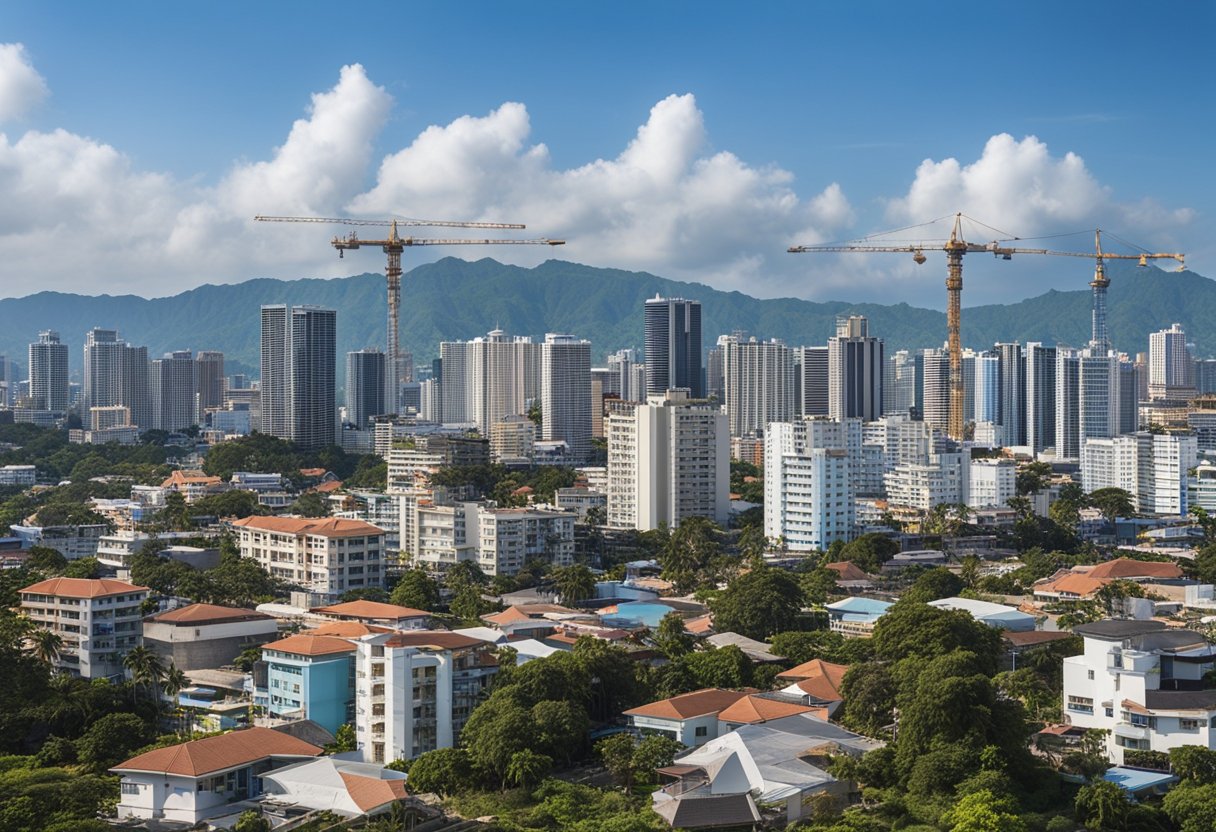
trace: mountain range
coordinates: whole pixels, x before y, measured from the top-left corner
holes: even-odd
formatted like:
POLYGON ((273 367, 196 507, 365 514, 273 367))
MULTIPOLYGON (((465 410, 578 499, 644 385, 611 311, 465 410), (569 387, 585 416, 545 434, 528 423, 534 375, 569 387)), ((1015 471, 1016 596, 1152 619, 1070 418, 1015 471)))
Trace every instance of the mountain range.
MULTIPOLYGON (((402 344, 421 365, 437 355, 439 341, 474 338, 498 327, 509 334, 542 337, 547 332, 571 333, 593 342, 593 364, 602 364, 606 353, 620 348, 642 346, 642 303, 657 294, 698 299, 703 304, 702 330, 709 348, 720 333, 743 330, 760 338, 779 338, 793 346, 826 343, 838 315, 861 314, 869 318, 871 333, 885 339, 887 351, 941 346, 947 330, 944 312, 910 306, 757 298, 644 273, 598 268, 553 259, 531 269, 503 264, 488 258, 474 262, 448 258, 415 268, 403 277, 402 344)), ((338 375, 344 375, 344 352, 384 344, 386 305, 383 275, 364 274, 345 278, 288 280, 254 279, 237 284, 205 285, 170 297, 147 299, 135 296, 91 296, 53 292, 0 300, 0 351, 24 367, 29 343, 42 329, 55 329, 69 345, 71 367, 81 366, 84 334, 93 327, 116 328, 128 342, 148 346, 150 357, 175 349, 211 349, 225 352, 229 372, 257 372, 259 348, 259 306, 272 303, 313 304, 338 310, 338 375)), ((1148 334, 1178 321, 1184 326, 1200 357, 1216 354, 1216 282, 1193 272, 1168 273, 1117 262, 1109 265, 1109 329, 1115 348, 1131 353, 1147 351, 1148 334)), ((1017 303, 963 308, 963 343, 980 349, 999 341, 1038 341, 1083 346, 1090 338, 1091 296, 1088 288, 1074 291, 1052 291, 1017 303)))

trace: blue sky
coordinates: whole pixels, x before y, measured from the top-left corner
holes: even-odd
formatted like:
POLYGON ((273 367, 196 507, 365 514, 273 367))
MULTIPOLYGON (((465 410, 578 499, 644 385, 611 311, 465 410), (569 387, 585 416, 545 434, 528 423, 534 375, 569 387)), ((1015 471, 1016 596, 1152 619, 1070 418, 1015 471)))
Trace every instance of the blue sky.
MULTIPOLYGON (((353 261, 335 262, 316 230, 250 224, 251 213, 381 214, 523 221, 539 234, 568 237, 563 259, 648 271, 756 294, 942 305, 940 258, 917 270, 901 257, 786 256, 785 245, 843 240, 961 210, 1016 235, 1037 236, 1104 226, 1151 249, 1186 250, 1196 271, 1216 276, 1211 147, 1216 62, 1209 47, 1216 15, 1211 3, 988 3, 959 6, 913 3, 643 3, 156 4, 10 2, 0 22, 0 44, 23 45, 0 63, 0 179, 17 198, 0 211, 0 255, 6 263, 5 295, 46 289, 167 294, 207 281, 348 274, 353 261), (53 243, 69 228, 80 242, 68 256, 53 243), (42 79, 41 91, 21 83, 27 69, 42 79)), ((1017 299, 1070 279, 1081 289, 1089 276, 1076 264, 1023 262, 1014 269, 976 263, 965 303, 1017 299)), ((425 252, 533 263, 551 252, 484 248, 425 252)), ((1084 236, 1051 242, 1062 248, 1085 248, 1084 236)), ((356 268, 381 269, 370 253, 356 268)))

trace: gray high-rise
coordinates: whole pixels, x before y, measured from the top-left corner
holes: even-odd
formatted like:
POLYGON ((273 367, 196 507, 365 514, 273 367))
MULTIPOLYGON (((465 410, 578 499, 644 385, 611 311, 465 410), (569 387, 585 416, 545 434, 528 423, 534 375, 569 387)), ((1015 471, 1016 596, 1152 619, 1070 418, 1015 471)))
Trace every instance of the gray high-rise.
POLYGON ((702 339, 701 324, 701 305, 699 301, 676 298, 665 298, 657 295, 645 302, 644 323, 644 340, 647 395, 663 395, 667 389, 688 389, 692 398, 704 398, 705 394, 701 364, 702 339))
POLYGON ((195 376, 197 399, 197 422, 203 425, 208 409, 222 409, 224 400, 224 353, 217 351, 199 351, 196 356, 195 376))
POLYGON ((379 350, 369 349, 347 353, 346 384, 346 421, 360 429, 366 429, 370 426, 372 417, 385 413, 385 354, 379 350))
POLYGON ((542 439, 548 441, 565 441, 572 461, 581 462, 587 458, 591 449, 592 427, 591 378, 590 371, 590 342, 570 335, 548 333, 541 348, 541 389, 542 439))
POLYGON ((802 347, 794 349, 795 379, 795 411, 797 416, 827 416, 829 412, 829 347, 802 347))
POLYGON ((39 340, 29 345, 29 401, 32 409, 56 412, 66 412, 69 406, 68 346, 61 342, 58 332, 47 330, 39 333, 39 340))
POLYGON ((336 436, 335 364, 336 360, 336 311, 310 306, 267 305, 261 308, 261 418, 262 432, 293 441, 305 448, 316 448, 334 444, 336 436))
POLYGON ((1026 377, 1026 430, 1025 443, 1035 453, 1056 446, 1056 414, 1057 348, 1030 341, 1026 346, 1025 355, 1026 377))
POLYGON ((116 330, 94 328, 85 334, 82 401, 81 409, 86 420, 90 407, 109 407, 121 405, 121 381, 124 355, 126 344, 119 338, 116 330))
POLYGON ((867 320, 863 315, 837 318, 837 329, 835 337, 829 339, 827 352, 828 364, 828 414, 832 419, 855 418, 871 421, 878 419, 883 413, 884 345, 881 339, 869 336, 867 320))
POLYGON ((1025 358, 1019 343, 996 343, 995 348, 999 359, 1000 381, 998 420, 1003 427, 1004 443, 1010 446, 1026 444, 1026 390, 1027 382, 1025 358))
POLYGON ((170 432, 184 429, 196 423, 196 388, 195 363, 192 351, 184 350, 165 354, 163 358, 151 361, 150 386, 152 409, 152 428, 170 432))

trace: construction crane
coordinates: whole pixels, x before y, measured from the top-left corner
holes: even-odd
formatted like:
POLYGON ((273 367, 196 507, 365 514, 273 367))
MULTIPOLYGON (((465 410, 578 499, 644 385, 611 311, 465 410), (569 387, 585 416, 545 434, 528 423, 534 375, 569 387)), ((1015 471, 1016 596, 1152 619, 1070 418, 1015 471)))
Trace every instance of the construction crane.
MULTIPOLYGON (((926 261, 925 251, 943 250, 947 257, 947 271, 946 286, 948 294, 947 315, 949 365, 949 408, 947 432, 952 439, 963 440, 965 432, 964 408, 965 394, 963 379, 961 336, 961 315, 962 265, 964 255, 970 253, 990 253, 1001 260, 1010 260, 1016 254, 1082 257, 1096 257, 1097 264, 1094 282, 1094 338, 1108 346, 1105 315, 1105 293, 1110 281, 1105 277, 1104 259, 1136 259, 1146 266, 1148 259, 1170 258, 1182 261, 1182 254, 1146 253, 1131 255, 1113 255, 1102 252, 1099 231, 1096 236, 1096 253, 1071 252, 1013 247, 1002 244, 1020 239, 1011 236, 1006 240, 983 243, 968 242, 963 238, 962 219, 977 221, 956 212, 949 240, 943 242, 920 242, 897 245, 884 245, 866 242, 875 236, 846 244, 795 246, 788 248, 789 253, 873 252, 911 253, 918 266, 926 261)), ((941 221, 944 217, 923 225, 941 221)))
POLYGON ((400 349, 399 332, 401 268, 401 255, 406 247, 449 245, 564 245, 564 240, 546 239, 449 239, 400 237, 398 227, 431 227, 512 230, 525 229, 524 224, 406 219, 372 220, 341 218, 268 216, 258 215, 254 220, 266 222, 318 223, 364 226, 389 227, 387 239, 373 240, 360 239, 353 230, 345 236, 334 236, 331 242, 341 258, 346 250, 356 250, 364 246, 380 247, 387 256, 386 268, 388 321, 385 378, 386 390, 385 403, 395 413, 399 412, 400 379, 399 358, 400 349))

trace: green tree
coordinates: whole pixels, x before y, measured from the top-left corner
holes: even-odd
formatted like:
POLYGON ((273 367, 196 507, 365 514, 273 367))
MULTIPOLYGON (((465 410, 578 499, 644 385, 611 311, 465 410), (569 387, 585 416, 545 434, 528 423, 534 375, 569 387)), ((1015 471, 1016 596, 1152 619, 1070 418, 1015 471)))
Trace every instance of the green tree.
POLYGON ((1095 780, 1080 789, 1075 800, 1076 820, 1083 822, 1087 829, 1103 832, 1122 830, 1126 828, 1126 822, 1131 806, 1123 789, 1114 783, 1104 780, 1095 780))
POLYGON ((864 663, 851 668, 842 679, 842 692, 844 699, 843 722, 858 732, 874 737, 886 730, 892 723, 897 691, 896 683, 891 674, 889 665, 877 663, 864 663))
POLYGON ((587 566, 580 564, 574 564, 553 569, 550 576, 562 604, 571 606, 579 602, 595 596, 596 588, 595 577, 587 566))
POLYGON ((529 711, 508 696, 500 696, 496 693, 474 710, 464 728, 461 737, 475 767, 499 784, 505 783, 508 766, 514 754, 530 747, 535 735, 535 726, 529 711))
POLYGON ((894 661, 910 657, 929 658, 945 655, 957 650, 970 650, 980 662, 982 674, 989 676, 995 673, 1002 649, 1000 631, 974 620, 969 613, 959 610, 944 610, 924 604, 901 600, 891 607, 879 620, 875 626, 872 640, 877 658, 894 661))
POLYGON ((838 555, 840 560, 852 562, 868 573, 879 573, 882 565, 899 552, 899 544, 883 533, 867 533, 842 546, 838 555))
POLYGON ((53 668, 60 655, 63 645, 63 640, 60 635, 50 630, 38 628, 31 630, 28 638, 31 652, 39 661, 53 668))
POLYGON ((1210 832, 1216 828, 1216 783, 1200 784, 1190 781, 1186 781, 1171 790, 1162 801, 1163 808, 1169 818, 1178 828, 1179 832, 1210 832))
POLYGON ((435 611, 440 606, 440 593, 438 583, 423 570, 419 569, 410 569, 404 573, 393 590, 390 597, 391 603, 401 606, 427 611, 435 611))
POLYGON ((1192 782, 1199 785, 1207 785, 1216 783, 1216 751, 1197 745, 1184 745, 1169 750, 1171 770, 1182 780, 1192 782))
POLYGON ((950 828, 950 832, 1025 832, 1027 826, 1016 813, 1018 808, 1016 803, 1011 797, 994 795, 991 791, 983 790, 965 795, 942 816, 942 823, 950 828))
POLYGON ((628 733, 619 733, 610 736, 596 743, 595 750, 613 779, 627 791, 631 788, 635 774, 634 763, 635 742, 628 733))
POLYGON ((686 631, 683 617, 678 611, 673 611, 664 615, 654 633, 654 641, 657 648, 670 660, 676 660, 692 651, 696 641, 695 637, 686 631))
POLYGON ((338 727, 335 733, 335 741, 325 747, 326 754, 334 754, 355 751, 357 748, 357 738, 354 725, 350 723, 346 723, 338 727))
POLYGON ((407 784, 413 794, 433 793, 445 796, 463 791, 472 786, 475 781, 472 764, 467 750, 463 748, 444 748, 426 752, 415 759, 409 767, 407 784))
POLYGON ((900 596, 901 600, 924 603, 950 597, 956 597, 964 587, 963 579, 944 567, 936 567, 922 572, 916 579, 912 586, 900 596))
POLYGON ((159 694, 159 686, 164 676, 165 668, 160 658, 147 647, 141 645, 131 649, 123 658, 123 666, 130 676, 133 684, 133 691, 143 688, 154 702, 159 694))
POLYGON ((531 707, 531 714, 536 726, 536 749, 556 760, 560 760, 568 765, 573 759, 581 755, 586 745, 590 726, 586 710, 580 703, 566 700, 541 700, 531 707))
POLYGON ((299 496, 288 508, 288 513, 310 518, 316 518, 328 516, 329 508, 327 501, 318 491, 307 491, 299 496))
POLYGON ((746 687, 751 683, 752 663, 737 646, 729 645, 724 647, 691 653, 675 664, 687 670, 698 688, 713 687, 736 689, 746 687))
POLYGON ((489 611, 490 607, 482 597, 480 589, 475 584, 465 584, 457 589, 449 605, 449 612, 466 623, 472 624, 480 621, 480 616, 489 611))
POLYGON ((715 628, 721 631, 729 631, 762 641, 777 633, 794 630, 804 602, 802 589, 795 577, 785 570, 761 566, 739 576, 729 583, 726 589, 710 605, 714 615, 715 628))
POLYGON ((235 832, 269 832, 272 828, 270 821, 266 818, 257 810, 253 809, 249 809, 240 814, 233 828, 235 832))
POLYGON ((552 767, 553 761, 550 757, 525 748, 514 753, 511 757, 506 769, 504 784, 524 788, 532 787, 542 780, 552 767))
POLYGON ((125 760, 154 738, 146 722, 132 713, 113 713, 102 717, 92 724, 86 732, 76 742, 77 755, 80 762, 87 770, 97 774, 103 774, 109 769, 125 760))
POLYGON ((690 592, 707 581, 711 565, 721 556, 721 530, 711 519, 700 517, 692 517, 684 520, 670 536, 658 557, 663 577, 673 583, 678 592, 690 592))
POLYGON ((1098 509, 1109 522, 1114 522, 1115 518, 1135 517, 1134 499, 1132 495, 1124 489, 1110 487, 1095 490, 1087 496, 1087 504, 1098 509))
POLYGON ((654 734, 643 738, 639 741, 633 753, 633 764, 634 776, 640 779, 644 778, 646 782, 654 782, 656 769, 672 765, 675 756, 684 746, 673 738, 659 734, 654 734))
POLYGON ((839 595, 841 592, 837 582, 839 575, 836 571, 820 567, 806 573, 800 577, 800 585, 807 602, 818 605, 823 605, 833 596, 839 595))

